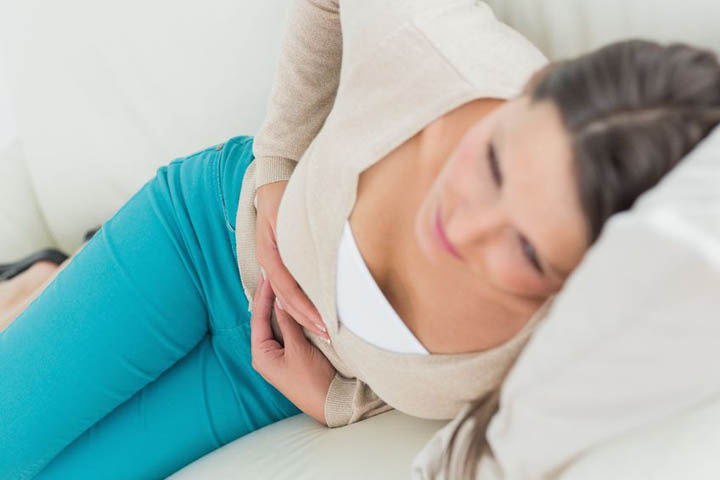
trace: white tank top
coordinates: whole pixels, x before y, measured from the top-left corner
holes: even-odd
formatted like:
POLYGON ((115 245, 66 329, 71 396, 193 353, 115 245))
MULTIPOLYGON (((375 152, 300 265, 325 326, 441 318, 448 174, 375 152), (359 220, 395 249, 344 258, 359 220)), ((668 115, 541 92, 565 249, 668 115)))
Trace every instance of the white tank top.
POLYGON ((401 319, 374 280, 357 246, 348 221, 346 220, 338 251, 336 300, 338 319, 344 326, 369 343, 386 350, 402 353, 430 354, 401 319))

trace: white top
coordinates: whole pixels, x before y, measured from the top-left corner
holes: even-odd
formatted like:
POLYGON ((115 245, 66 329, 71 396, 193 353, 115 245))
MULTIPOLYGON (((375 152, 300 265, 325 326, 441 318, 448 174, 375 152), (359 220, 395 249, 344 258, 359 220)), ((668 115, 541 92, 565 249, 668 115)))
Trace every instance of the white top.
POLYGON ((376 283, 357 246, 348 221, 346 220, 339 245, 337 269, 337 311, 339 323, 369 343, 386 350, 402 353, 430 354, 401 319, 376 283))

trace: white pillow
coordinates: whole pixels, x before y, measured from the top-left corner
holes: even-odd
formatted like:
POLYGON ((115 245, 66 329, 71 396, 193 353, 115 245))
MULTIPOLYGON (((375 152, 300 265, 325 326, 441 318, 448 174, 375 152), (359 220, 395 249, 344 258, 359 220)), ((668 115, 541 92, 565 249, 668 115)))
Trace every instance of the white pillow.
MULTIPOLYGON (((497 462, 509 479, 550 478, 582 454, 622 436, 647 429, 662 433, 661 423, 706 408, 718 418, 720 403, 720 241, 720 131, 719 127, 682 161, 660 184, 640 197, 631 211, 612 216, 602 235, 560 293, 548 318, 543 321, 522 353, 502 388, 500 409, 488 427, 488 438, 497 462)), ((685 458, 669 455, 667 442, 650 443, 627 441, 641 465, 654 465, 652 479, 677 479, 678 470, 696 468, 697 455, 685 458)), ((622 475, 609 446, 609 462, 591 460, 597 476, 589 476, 587 468, 569 469, 563 480, 586 480, 590 478, 651 478, 622 475)), ((685 429, 682 439, 717 441, 719 436, 702 429, 690 433, 685 429)), ((679 452, 688 452, 699 445, 674 446, 679 452)), ((720 479, 720 464, 714 463, 714 477, 720 479)), ((677 421, 666 433, 677 434, 677 421)), ((704 447, 717 453, 718 445, 704 447)))
POLYGON ((681 415, 674 415, 663 421, 656 422, 592 449, 580 456, 563 474, 560 480, 639 480, 644 479, 661 480, 668 479, 717 480, 720 475, 720 397, 709 399, 707 405, 701 405, 681 415))

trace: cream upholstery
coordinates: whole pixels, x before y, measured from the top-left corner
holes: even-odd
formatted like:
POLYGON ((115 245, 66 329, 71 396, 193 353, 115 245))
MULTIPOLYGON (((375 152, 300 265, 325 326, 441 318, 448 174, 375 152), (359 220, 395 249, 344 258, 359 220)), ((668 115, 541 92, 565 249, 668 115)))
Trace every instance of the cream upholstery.
POLYGON ((209 454, 169 478, 173 480, 189 480, 204 479, 221 480, 250 479, 335 480, 400 479, 409 476, 409 460, 444 422, 412 419, 396 411, 392 411, 340 429, 327 429, 303 413, 259 430, 237 440, 209 454), (343 454, 350 445, 354 454, 350 471, 347 471, 348 456, 343 454))
MULTIPOLYGON (((262 120, 289 0, 216 0, 212 2, 179 2, 175 0, 100 2, 89 0, 10 0, 0 3, 0 56, 14 107, 18 138, 0 150, 0 264, 43 246, 54 245, 69 251, 79 247, 83 232, 108 218, 162 164, 237 134, 253 134, 262 120)), ((304 415, 290 418, 233 442, 182 470, 172 478, 185 480, 222 478, 337 479, 340 466, 353 461, 359 478, 408 478, 412 457, 444 422, 422 421, 393 411, 362 423, 335 430, 324 429, 304 415), (350 461, 345 444, 361 448, 361 454, 350 461)), ((710 0, 574 0, 489 0, 499 17, 528 36, 551 58, 574 55, 618 38, 642 36, 663 40, 682 40, 720 50, 715 21, 720 17, 720 3, 710 0)), ((719 441, 706 426, 720 424, 720 410, 711 403, 683 417, 656 424, 588 452, 568 470, 566 480, 620 477, 614 467, 634 473, 623 478, 674 478, 689 463, 703 460, 688 444, 677 446, 681 439, 719 441), (651 471, 658 451, 667 452, 672 448, 685 458, 674 462, 680 470, 651 471)), ((685 478, 710 478, 690 475, 685 478)))
MULTIPOLYGON (((22 141, 25 167, 31 177, 38 203, 54 244, 71 252, 81 244, 83 232, 105 220, 164 163, 240 134, 253 134, 262 119, 274 69, 287 2, 283 0, 190 2, 129 0, 121 2, 26 0, 0 1, 0 35, 8 86, 14 103, 18 134, 22 141)), ((47 239, 33 231, 23 244, 6 245, 3 239, 15 237, 15 226, 0 221, 0 263, 46 243, 47 239)))

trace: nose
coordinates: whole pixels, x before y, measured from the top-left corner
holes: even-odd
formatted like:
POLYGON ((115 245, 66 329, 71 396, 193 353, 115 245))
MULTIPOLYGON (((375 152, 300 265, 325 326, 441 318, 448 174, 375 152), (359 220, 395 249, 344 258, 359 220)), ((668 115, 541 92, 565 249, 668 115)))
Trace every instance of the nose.
POLYGON ((460 251, 465 251, 485 242, 501 233, 509 224, 508 216, 506 211, 500 203, 484 208, 476 207, 458 212, 447 227, 449 239, 460 251))

